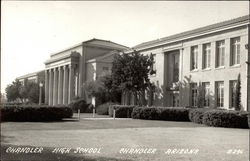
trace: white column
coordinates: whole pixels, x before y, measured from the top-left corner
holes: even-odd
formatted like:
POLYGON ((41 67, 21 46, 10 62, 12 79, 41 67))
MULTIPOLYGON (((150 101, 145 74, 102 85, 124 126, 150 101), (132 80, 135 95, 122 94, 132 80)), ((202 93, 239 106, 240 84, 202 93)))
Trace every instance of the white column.
POLYGON ((79 82, 78 80, 79 76, 79 71, 78 73, 79 70, 77 64, 75 67, 75 75, 74 80, 75 78, 74 82, 75 86, 74 87, 74 91, 75 95, 74 93, 75 96, 79 96, 78 92, 79 94, 78 90, 79 82))
POLYGON ((67 66, 64 66, 63 69, 64 73, 63 80, 63 104, 68 104, 68 71, 67 66))
POLYGON ((54 68, 54 83, 53 88, 54 86, 53 91, 53 105, 57 105, 58 93, 58 73, 57 68, 54 68))
POLYGON ((63 104, 63 71, 62 67, 58 67, 59 73, 58 80, 59 78, 58 83, 58 104, 63 104))
POLYGON ((73 90, 74 76, 74 66, 73 65, 69 65, 69 89, 68 93, 69 91, 68 98, 68 105, 70 103, 73 97, 73 90))
POLYGON ((49 98, 49 70, 45 70, 45 104, 48 104, 49 98))
POLYGON ((50 106, 51 105, 53 104, 52 99, 53 101, 53 69, 49 69, 49 102, 48 100, 50 106))

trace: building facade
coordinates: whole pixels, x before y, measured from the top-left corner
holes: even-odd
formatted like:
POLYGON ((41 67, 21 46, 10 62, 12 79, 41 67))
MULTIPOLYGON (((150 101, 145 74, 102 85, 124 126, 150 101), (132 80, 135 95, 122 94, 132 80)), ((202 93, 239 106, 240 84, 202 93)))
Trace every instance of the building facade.
POLYGON ((50 105, 65 104, 69 104, 74 97, 81 97, 86 98, 87 102, 92 101, 85 95, 84 86, 87 81, 91 81, 95 79, 106 71, 108 72, 111 68, 111 66, 113 54, 129 49, 127 47, 113 42, 104 40, 96 39, 91 39, 64 50, 51 55, 50 59, 45 62, 45 103, 50 105))
MULTIPOLYGON (((36 72, 18 78, 22 83, 25 80, 40 82, 44 82, 45 86, 45 104, 53 105, 62 104, 69 104, 75 96, 85 98, 88 103, 95 104, 95 100, 86 96, 84 87, 87 82, 94 81, 100 76, 104 75, 111 72, 114 55, 123 52, 128 54, 136 50, 142 54, 153 54, 155 63, 153 67, 157 73, 149 77, 155 87, 153 91, 147 91, 145 95, 149 105, 174 107, 179 106, 200 106, 214 108, 219 108, 234 109, 237 81, 240 76, 241 82, 241 105, 244 110, 249 110, 250 100, 250 72, 249 35, 250 31, 249 24, 249 15, 203 27, 189 31, 140 44, 131 49, 125 46, 109 41, 97 39, 92 39, 81 43, 69 48, 53 54, 50 57, 45 63, 45 71, 36 72), (202 94, 202 99, 200 103, 199 98, 202 94)), ((133 105, 133 99, 128 95, 123 95, 121 99, 123 103, 129 100, 133 105)))
MULTIPOLYGON (((205 107, 216 107, 230 109, 234 109, 235 94, 236 88, 236 84, 239 74, 241 81, 241 107, 246 110, 249 103, 249 81, 247 78, 249 71, 247 61, 249 61, 249 15, 204 27, 159 39, 143 43, 132 48, 143 54, 154 54, 156 74, 149 77, 155 86, 153 97, 147 97, 148 99, 152 98, 152 104, 158 106, 197 106, 198 102, 199 93, 203 95, 202 106, 205 107)), ((132 50, 128 50, 126 53, 132 52, 132 50)))
POLYGON ((27 82, 43 83, 44 85, 45 75, 44 70, 40 70, 40 71, 35 72, 24 75, 16 78, 16 79, 20 81, 23 85, 27 82))

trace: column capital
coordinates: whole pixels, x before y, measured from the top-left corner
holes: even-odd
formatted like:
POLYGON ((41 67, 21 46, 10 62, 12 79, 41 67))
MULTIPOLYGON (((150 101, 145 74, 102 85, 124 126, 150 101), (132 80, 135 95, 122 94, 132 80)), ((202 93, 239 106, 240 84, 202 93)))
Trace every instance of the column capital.
POLYGON ((64 70, 67 69, 67 65, 63 65, 65 66, 62 66, 64 70))
POLYGON ((64 66, 58 66, 58 70, 61 70, 63 67, 64 66))

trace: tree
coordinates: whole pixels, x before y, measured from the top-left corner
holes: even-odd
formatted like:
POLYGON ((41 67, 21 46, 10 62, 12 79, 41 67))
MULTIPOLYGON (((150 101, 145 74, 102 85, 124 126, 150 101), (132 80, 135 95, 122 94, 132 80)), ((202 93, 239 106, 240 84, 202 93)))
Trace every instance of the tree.
POLYGON ((235 96, 234 100, 235 98, 235 106, 234 104, 235 110, 239 111, 240 109, 241 111, 241 81, 240 74, 238 74, 238 76, 237 80, 235 93, 234 98, 235 96))
POLYGON ((9 84, 6 88, 7 89, 5 89, 8 102, 12 101, 16 101, 18 99, 22 100, 21 93, 20 95, 20 90, 22 86, 21 82, 17 80, 16 80, 11 83, 13 84, 9 84))
MULTIPOLYGON (((40 88, 38 83, 32 82, 28 82, 28 81, 23 85, 17 80, 11 83, 13 84, 8 85, 6 89, 6 93, 8 101, 15 101, 19 99, 19 100, 23 102, 27 100, 32 103, 38 103, 39 101, 39 88, 40 88)), ((44 95, 44 92, 43 93, 44 95)))
POLYGON ((24 84, 20 87, 19 92, 22 99, 22 101, 26 102, 26 101, 28 98, 28 92, 29 92, 27 87, 27 83, 29 82, 25 81, 24 80, 24 84))
POLYGON ((120 89, 114 87, 112 81, 111 75, 108 75, 100 77, 97 80, 88 82, 86 83, 85 90, 88 96, 93 97, 95 97, 97 104, 102 104, 106 102, 120 102, 121 93, 122 92, 118 90, 120 89))
POLYGON ((154 60, 152 54, 148 55, 143 55, 134 50, 134 52, 127 54, 124 53, 115 55, 112 68, 112 81, 113 86, 118 88, 124 92, 127 93, 132 93, 135 99, 135 104, 137 104, 138 99, 138 95, 140 98, 144 98, 143 95, 146 89, 153 85, 151 84, 149 79, 149 75, 151 75, 155 73, 153 69, 154 60))
POLYGON ((27 91, 27 99, 30 101, 28 102, 35 103, 39 103, 39 88, 40 88, 38 83, 32 82, 27 82, 27 86, 25 87, 27 91))
POLYGON ((109 101, 114 102, 121 102, 121 90, 116 86, 115 85, 114 83, 113 85, 113 80, 111 75, 107 75, 103 77, 101 77, 101 82, 102 80, 105 89, 106 97, 107 101, 105 102, 109 101))

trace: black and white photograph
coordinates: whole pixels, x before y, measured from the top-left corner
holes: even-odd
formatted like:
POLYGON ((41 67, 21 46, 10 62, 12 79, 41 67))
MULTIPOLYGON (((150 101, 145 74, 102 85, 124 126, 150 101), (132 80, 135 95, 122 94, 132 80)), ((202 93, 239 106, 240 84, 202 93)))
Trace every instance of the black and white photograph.
POLYGON ((250 95, 250 18, 248 1, 14 1, 2 0, 1 5, 1 65, 0 98, 1 142, 0 161, 6 161, 249 161, 250 95))

